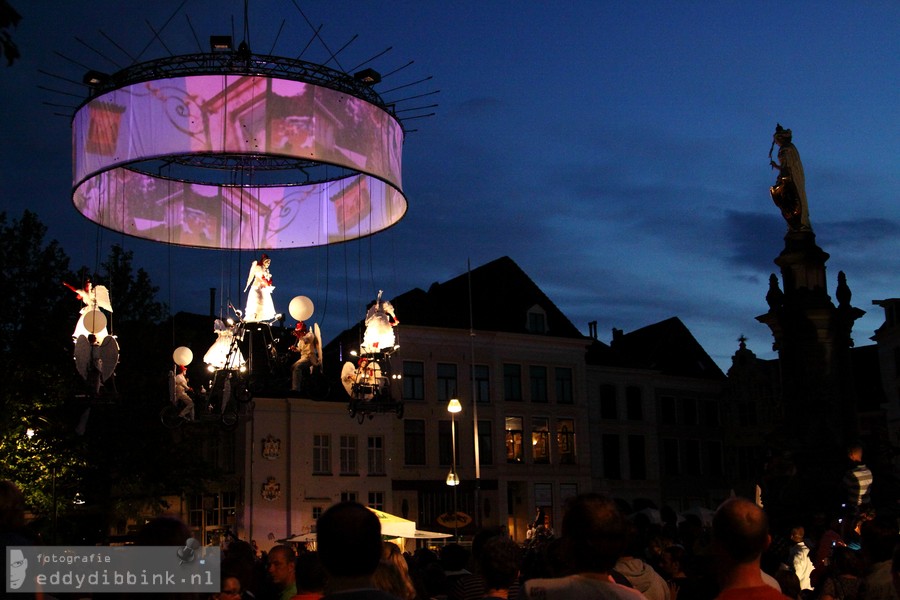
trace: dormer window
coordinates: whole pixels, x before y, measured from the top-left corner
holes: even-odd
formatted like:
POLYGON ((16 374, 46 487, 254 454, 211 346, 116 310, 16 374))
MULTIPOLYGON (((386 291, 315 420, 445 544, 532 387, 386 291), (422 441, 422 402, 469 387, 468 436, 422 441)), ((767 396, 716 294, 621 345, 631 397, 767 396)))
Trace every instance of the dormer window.
POLYGON ((526 328, 529 333, 542 334, 547 333, 547 326, 546 311, 538 305, 534 305, 528 310, 526 328))

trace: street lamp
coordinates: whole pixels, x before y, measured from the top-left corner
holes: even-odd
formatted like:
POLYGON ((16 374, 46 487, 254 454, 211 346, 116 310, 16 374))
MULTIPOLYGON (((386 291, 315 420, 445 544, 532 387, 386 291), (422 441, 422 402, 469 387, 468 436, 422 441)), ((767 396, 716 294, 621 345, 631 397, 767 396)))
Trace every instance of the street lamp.
POLYGON ((449 401, 447 409, 451 416, 451 438, 452 456, 451 469, 445 483, 453 488, 453 508, 454 530, 454 538, 458 541, 457 492, 460 481, 456 469, 456 447, 455 424, 455 415, 463 410, 459 400, 454 398, 449 401))

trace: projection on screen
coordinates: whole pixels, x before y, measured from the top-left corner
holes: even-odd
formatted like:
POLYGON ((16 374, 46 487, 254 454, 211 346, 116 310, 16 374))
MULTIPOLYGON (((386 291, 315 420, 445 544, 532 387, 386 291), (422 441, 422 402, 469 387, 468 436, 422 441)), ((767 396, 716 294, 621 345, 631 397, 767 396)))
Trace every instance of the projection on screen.
POLYGON ((403 133, 400 123, 384 109, 354 96, 314 84, 264 76, 194 75, 131 84, 95 97, 80 108, 73 119, 73 204, 84 216, 105 227, 137 237, 176 245, 230 249, 270 249, 308 247, 349 240, 377 233, 400 221, 408 205, 402 191, 401 164, 403 133))

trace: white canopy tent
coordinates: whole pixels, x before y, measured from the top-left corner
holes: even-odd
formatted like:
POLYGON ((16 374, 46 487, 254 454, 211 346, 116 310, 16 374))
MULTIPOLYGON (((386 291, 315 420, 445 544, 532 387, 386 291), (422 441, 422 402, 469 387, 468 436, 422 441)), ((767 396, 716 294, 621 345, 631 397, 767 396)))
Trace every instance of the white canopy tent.
MULTIPOLYGON (((380 510, 369 508, 378 518, 381 525, 382 536, 389 538, 396 538, 422 540, 451 538, 452 534, 417 530, 415 522, 380 510)), ((283 540, 277 540, 283 543, 303 543, 314 544, 316 540, 316 533, 312 532, 292 536, 283 540)))

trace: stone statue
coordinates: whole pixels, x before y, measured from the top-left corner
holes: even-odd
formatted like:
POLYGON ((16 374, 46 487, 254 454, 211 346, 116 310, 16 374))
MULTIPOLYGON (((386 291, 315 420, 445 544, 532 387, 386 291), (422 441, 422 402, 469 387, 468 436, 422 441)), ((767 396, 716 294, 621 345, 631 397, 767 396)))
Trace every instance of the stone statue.
POLYGON ((839 271, 838 276, 838 282, 836 290, 836 297, 839 303, 839 307, 844 308, 849 308, 852 297, 852 293, 847 282, 845 273, 843 271, 839 271))
POLYGON ((771 310, 778 310, 783 304, 784 300, 784 294, 780 288, 778 277, 774 273, 770 275, 769 284, 769 290, 766 295, 766 300, 771 310))
POLYGON ((780 209, 789 226, 791 231, 811 231, 803 168, 799 154, 796 148, 792 143, 792 133, 790 129, 784 129, 781 125, 777 124, 769 154, 771 168, 780 170, 775 185, 769 189, 774 202, 780 209), (772 160, 772 153, 776 144, 780 147, 777 155, 778 161, 772 160))

